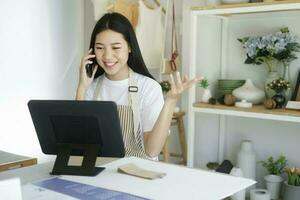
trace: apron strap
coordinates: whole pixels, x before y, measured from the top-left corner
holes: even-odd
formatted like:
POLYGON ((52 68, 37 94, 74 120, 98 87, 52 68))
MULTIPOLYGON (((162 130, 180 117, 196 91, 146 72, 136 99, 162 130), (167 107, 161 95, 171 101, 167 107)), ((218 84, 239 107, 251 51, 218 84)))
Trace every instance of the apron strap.
POLYGON ((138 103, 138 87, 136 77, 133 71, 129 67, 129 83, 128 90, 129 94, 128 96, 129 104, 131 107, 133 112, 134 124, 134 133, 136 141, 137 142, 138 142, 137 138, 139 133, 138 134, 139 119, 140 115, 138 103))

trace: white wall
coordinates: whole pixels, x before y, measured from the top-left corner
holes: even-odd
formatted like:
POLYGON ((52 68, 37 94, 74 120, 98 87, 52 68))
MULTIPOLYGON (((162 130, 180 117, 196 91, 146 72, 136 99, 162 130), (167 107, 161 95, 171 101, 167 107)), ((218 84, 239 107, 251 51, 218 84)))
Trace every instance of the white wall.
POLYGON ((74 99, 78 77, 78 73, 80 58, 83 52, 83 0, 20 0, 16 1, 6 0, 1 0, 0 5, 0 76, 0 150, 2 150, 25 155, 38 157, 40 162, 50 158, 48 156, 44 156, 41 151, 39 145, 27 106, 27 102, 31 99, 74 99))

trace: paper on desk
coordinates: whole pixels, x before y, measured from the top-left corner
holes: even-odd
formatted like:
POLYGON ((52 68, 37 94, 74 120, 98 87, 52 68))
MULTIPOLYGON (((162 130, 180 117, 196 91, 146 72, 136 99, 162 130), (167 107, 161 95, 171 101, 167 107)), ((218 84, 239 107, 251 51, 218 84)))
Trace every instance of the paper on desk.
POLYGON ((128 157, 117 160, 103 166, 107 168, 97 176, 93 177, 63 176, 61 178, 110 189, 127 193, 151 199, 176 200, 176 199, 203 200, 214 200, 223 199, 230 196, 235 193, 252 185, 256 182, 255 181, 248 179, 238 177, 234 177, 226 174, 216 173, 203 170, 189 168, 181 166, 169 164, 132 157, 128 157), (156 179, 151 181, 132 176, 121 174, 117 172, 118 167, 129 163, 133 163, 147 170, 164 172, 168 175, 161 179, 156 179))
POLYGON ((23 200, 54 200, 58 199, 69 200, 75 200, 78 198, 74 198, 70 196, 50 190, 46 189, 40 187, 29 183, 23 186, 22 187, 23 200))
POLYGON ((10 200, 22 200, 22 196, 21 189, 20 179, 18 178, 11 178, 13 179, 1 180, 0 183, 0 189, 1 199, 10 200))
POLYGON ((87 184, 82 183, 69 180, 62 179, 58 177, 47 179, 34 182, 23 187, 24 193, 26 193, 26 199, 34 200, 65 199, 77 199, 100 200, 109 200, 113 199, 132 200, 147 200, 147 199, 126 193, 112 190, 87 184))

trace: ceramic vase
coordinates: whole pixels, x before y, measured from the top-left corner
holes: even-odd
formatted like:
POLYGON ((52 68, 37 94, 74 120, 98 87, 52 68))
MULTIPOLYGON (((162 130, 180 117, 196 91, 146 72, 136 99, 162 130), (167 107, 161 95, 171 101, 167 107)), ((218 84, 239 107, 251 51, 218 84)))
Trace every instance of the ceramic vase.
POLYGON ((265 176, 264 178, 266 185, 266 187, 270 193, 271 197, 271 199, 278 199, 280 195, 281 187, 281 186, 283 179, 281 176, 273 175, 270 174, 270 175, 265 176))
POLYGON ((254 104, 259 104, 263 102, 265 98, 265 94, 264 91, 256 87, 253 83, 251 79, 247 79, 244 85, 234 90, 233 90, 232 94, 239 100, 246 100, 254 104))
MULTIPOLYGON (((244 140, 243 142, 242 140, 240 151, 238 152, 237 161, 237 167, 240 167, 242 170, 245 178, 253 179, 254 181, 256 178, 256 157, 255 153, 253 149, 252 141, 248 140, 244 140)), ((252 186, 247 189, 247 196, 249 196, 249 194, 250 190, 255 188, 255 186, 252 186)))

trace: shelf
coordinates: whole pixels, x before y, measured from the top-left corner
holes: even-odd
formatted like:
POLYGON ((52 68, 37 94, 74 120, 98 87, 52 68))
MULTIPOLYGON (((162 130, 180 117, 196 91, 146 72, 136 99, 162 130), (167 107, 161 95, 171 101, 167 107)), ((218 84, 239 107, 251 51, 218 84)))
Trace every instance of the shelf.
POLYGON ((266 119, 283 121, 296 122, 300 122, 300 111, 295 110, 279 109, 273 109, 271 110, 265 109, 263 105, 256 105, 251 108, 240 108, 232 106, 218 105, 214 105, 203 103, 197 102, 193 104, 193 111, 196 112, 206 113, 217 114, 232 116, 246 117, 253 118, 266 119))
POLYGON ((300 0, 288 0, 284 1, 263 2, 257 3, 248 3, 234 4, 230 4, 214 6, 192 7, 191 8, 191 9, 194 14, 201 15, 228 15, 241 14, 254 13, 269 12, 273 12, 293 10, 300 10, 300 0))

